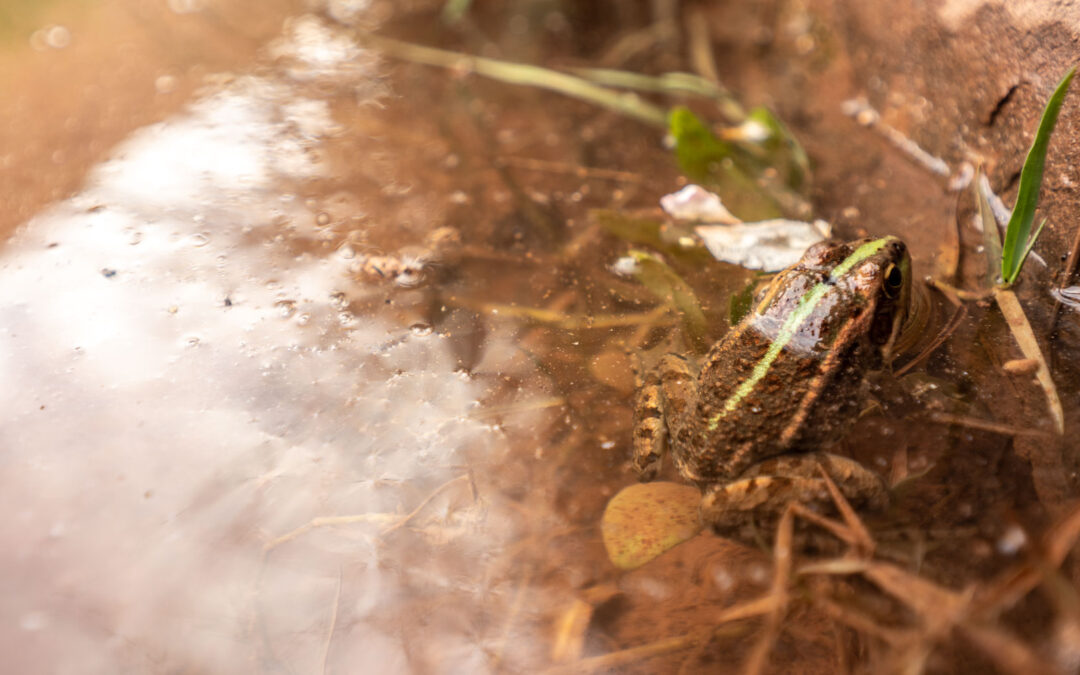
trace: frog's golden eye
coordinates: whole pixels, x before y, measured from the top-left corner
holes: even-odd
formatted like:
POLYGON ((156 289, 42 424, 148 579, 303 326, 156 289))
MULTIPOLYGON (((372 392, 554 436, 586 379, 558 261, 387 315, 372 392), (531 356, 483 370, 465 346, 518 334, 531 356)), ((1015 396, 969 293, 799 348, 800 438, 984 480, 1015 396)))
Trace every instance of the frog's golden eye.
POLYGON ((904 279, 902 270, 896 264, 890 264, 887 268, 884 275, 886 292, 891 296, 895 295, 902 287, 904 279))

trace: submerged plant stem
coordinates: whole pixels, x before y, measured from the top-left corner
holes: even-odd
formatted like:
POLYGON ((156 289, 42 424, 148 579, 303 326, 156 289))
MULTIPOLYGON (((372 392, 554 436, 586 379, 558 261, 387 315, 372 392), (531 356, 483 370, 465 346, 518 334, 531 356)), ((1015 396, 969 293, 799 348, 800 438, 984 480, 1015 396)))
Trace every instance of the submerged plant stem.
POLYGON ((412 62, 455 70, 466 73, 473 73, 510 84, 531 86, 549 90, 592 103, 646 123, 663 128, 667 123, 667 114, 665 110, 646 101, 633 92, 618 92, 595 84, 576 76, 533 65, 516 63, 475 56, 413 44, 384 37, 368 32, 360 32, 359 39, 365 44, 393 57, 412 62))

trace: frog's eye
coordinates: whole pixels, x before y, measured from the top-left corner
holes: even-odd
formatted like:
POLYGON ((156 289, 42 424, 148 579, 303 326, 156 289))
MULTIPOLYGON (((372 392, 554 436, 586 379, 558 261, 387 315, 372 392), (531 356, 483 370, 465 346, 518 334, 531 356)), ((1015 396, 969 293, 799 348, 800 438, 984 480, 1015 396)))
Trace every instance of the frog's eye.
POLYGON ((885 272, 885 290, 892 297, 901 290, 904 280, 903 273, 899 266, 890 263, 885 272))

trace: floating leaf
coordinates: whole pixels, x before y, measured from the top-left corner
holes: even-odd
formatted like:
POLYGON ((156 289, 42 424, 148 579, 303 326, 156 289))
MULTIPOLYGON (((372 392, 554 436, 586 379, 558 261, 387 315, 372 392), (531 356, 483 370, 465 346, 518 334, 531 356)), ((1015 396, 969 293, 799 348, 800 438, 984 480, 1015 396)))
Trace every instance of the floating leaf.
POLYGON ((1002 278, 1007 285, 1016 281, 1023 263, 1035 242, 1045 222, 1032 235, 1031 231, 1040 192, 1049 140, 1056 123, 1063 101, 1075 72, 1075 66, 1063 78, 1046 105, 1037 132, 1022 169, 1016 203, 1006 231, 1001 261, 1002 278))
POLYGON ((615 495, 608 503, 601 521, 602 537, 610 559, 619 568, 629 570, 644 564, 680 543, 696 536, 701 529, 698 512, 701 493, 696 487, 668 482, 654 482, 628 486, 615 495))

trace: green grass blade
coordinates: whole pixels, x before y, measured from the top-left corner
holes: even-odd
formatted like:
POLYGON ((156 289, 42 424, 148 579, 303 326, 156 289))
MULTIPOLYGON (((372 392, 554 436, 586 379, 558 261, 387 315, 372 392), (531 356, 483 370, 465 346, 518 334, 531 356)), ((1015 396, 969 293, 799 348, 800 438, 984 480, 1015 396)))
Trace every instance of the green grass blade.
POLYGON ((1027 253, 1034 244, 1034 238, 1029 239, 1039 196, 1049 140, 1057 120, 1063 101, 1075 72, 1075 66, 1063 78, 1045 107, 1037 132, 1022 169, 1016 203, 1006 231, 1001 261, 1002 278, 1006 284, 1012 284, 1016 279, 1027 253))
POLYGON ((1041 233, 1043 228, 1047 222, 1047 218, 1044 218, 1029 239, 1020 260, 1022 265, 1031 251, 1035 242, 1041 233))

